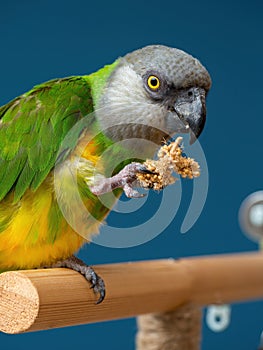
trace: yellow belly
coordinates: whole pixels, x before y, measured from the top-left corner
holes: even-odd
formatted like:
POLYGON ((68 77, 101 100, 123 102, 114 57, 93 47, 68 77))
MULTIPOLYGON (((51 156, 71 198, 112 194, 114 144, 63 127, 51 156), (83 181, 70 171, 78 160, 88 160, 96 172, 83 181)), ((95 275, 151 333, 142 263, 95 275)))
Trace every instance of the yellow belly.
MULTIPOLYGON (((92 234, 98 233, 99 229, 100 223, 109 212, 109 207, 105 207, 96 196, 89 196, 82 199, 88 212, 97 215, 97 220, 92 219, 84 223, 85 231, 85 239, 74 231, 64 218, 57 204, 57 200, 54 191, 54 182, 53 173, 51 172, 35 193, 28 189, 20 201, 13 205, 13 194, 12 192, 0 202, 0 272, 12 269, 25 269, 51 265, 54 262, 65 259, 73 254, 85 243, 90 240, 92 234)), ((82 145, 81 141, 75 151, 76 154, 81 153, 84 158, 88 160, 94 167, 98 159, 96 148, 90 141, 82 153, 82 145)), ((69 201, 73 214, 78 212, 78 208, 74 206, 74 201, 69 201)), ((68 195, 68 194, 61 191, 63 197, 68 195)), ((86 145, 85 139, 83 139, 84 144, 86 145)), ((92 169, 91 174, 94 175, 92 169)))
MULTIPOLYGON (((37 267, 45 265, 49 265, 56 261, 64 259, 68 257, 74 253, 87 241, 73 230, 62 216, 57 224, 56 235, 52 232, 49 224, 50 220, 50 208, 56 204, 51 181, 47 179, 39 188, 36 192, 27 191, 19 203, 12 204, 12 193, 0 203, 0 271, 15 269, 24 269, 37 267), (6 221, 8 224, 4 228, 6 221)), ((98 232, 99 223, 90 226, 90 234, 98 232)))
POLYGON ((7 248, 0 252, 0 271, 3 271, 19 269, 26 269, 44 266, 49 266, 56 261, 65 259, 75 253, 84 243, 84 239, 77 234, 73 232, 68 232, 62 234, 60 238, 55 241, 54 244, 36 244, 29 246, 18 245, 11 249, 7 248))

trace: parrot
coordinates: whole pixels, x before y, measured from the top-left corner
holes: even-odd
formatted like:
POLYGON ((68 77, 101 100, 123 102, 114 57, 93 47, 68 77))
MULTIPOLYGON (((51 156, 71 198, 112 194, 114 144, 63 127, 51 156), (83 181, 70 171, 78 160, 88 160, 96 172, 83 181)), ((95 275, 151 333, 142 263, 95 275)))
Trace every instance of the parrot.
POLYGON ((190 133, 190 144, 197 139, 203 130, 206 119, 206 98, 211 86, 211 79, 208 72, 198 59, 180 49, 161 45, 149 45, 133 51, 119 58, 95 72, 87 75, 53 79, 35 86, 29 91, 0 107, 0 272, 4 271, 48 267, 62 267, 72 269, 82 274, 91 285, 99 303, 105 298, 106 288, 102 278, 98 276, 92 267, 75 256, 84 243, 91 242, 92 235, 99 233, 100 226, 106 218, 114 204, 123 192, 129 199, 143 196, 136 189, 136 174, 149 172, 143 164, 147 156, 154 156, 157 148, 177 133, 190 133), (83 225, 75 199, 75 190, 72 190, 71 174, 76 175, 77 192, 89 214, 84 221, 86 235, 80 235, 72 222, 83 225), (101 200, 101 196, 114 193, 107 205, 101 200), (113 169, 112 164, 120 156, 121 162, 113 169))

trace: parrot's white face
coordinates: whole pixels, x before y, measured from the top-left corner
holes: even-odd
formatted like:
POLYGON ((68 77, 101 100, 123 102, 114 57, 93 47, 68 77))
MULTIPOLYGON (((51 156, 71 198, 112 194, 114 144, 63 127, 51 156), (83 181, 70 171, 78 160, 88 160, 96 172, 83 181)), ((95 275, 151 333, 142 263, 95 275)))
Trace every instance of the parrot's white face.
MULTIPOLYGON (((135 51, 121 58, 117 67, 110 77, 100 101, 97 116, 103 130, 106 130, 106 134, 116 141, 133 138, 153 141, 156 146, 160 145, 163 141, 177 133, 190 132, 192 142, 199 136, 204 126, 206 114, 205 99, 211 83, 209 74, 199 61, 182 51, 162 46, 148 46, 140 50, 135 51)), ((129 143, 128 147, 135 147, 134 141, 129 143)), ((140 142, 136 142, 136 147, 140 147, 140 142)))

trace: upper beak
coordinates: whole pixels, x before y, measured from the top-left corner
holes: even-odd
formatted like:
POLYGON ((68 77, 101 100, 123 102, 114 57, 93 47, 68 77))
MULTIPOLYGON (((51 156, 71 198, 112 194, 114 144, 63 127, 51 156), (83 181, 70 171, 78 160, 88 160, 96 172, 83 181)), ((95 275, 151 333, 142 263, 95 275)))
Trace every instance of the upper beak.
POLYGON ((194 143, 201 133, 204 127, 206 119, 206 114, 205 97, 199 93, 192 101, 182 101, 174 103, 174 109, 176 113, 180 119, 185 125, 186 129, 190 132, 190 144, 194 143))

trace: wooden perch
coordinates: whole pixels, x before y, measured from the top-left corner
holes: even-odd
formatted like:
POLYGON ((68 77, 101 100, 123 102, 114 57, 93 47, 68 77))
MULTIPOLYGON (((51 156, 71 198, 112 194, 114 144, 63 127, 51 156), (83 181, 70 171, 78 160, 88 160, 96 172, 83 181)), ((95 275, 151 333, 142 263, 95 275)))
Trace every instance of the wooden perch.
POLYGON ((47 269, 7 272, 0 275, 0 331, 8 333, 16 333, 54 328, 135 316, 140 314, 157 313, 175 310, 178 306, 189 303, 201 305, 242 301, 263 297, 263 255, 259 253, 247 254, 227 255, 171 260, 149 261, 96 266, 96 271, 105 281, 107 293, 105 301, 99 305, 95 305, 95 296, 83 276, 71 270, 65 269, 47 269))

